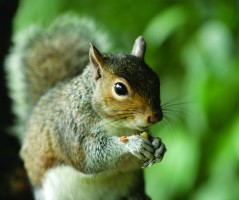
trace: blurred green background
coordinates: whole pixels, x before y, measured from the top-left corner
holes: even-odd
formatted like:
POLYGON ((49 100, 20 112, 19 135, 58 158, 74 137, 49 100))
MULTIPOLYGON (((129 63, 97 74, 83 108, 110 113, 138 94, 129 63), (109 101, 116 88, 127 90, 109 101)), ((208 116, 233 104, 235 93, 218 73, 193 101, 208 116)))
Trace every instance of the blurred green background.
POLYGON ((130 51, 135 38, 139 35, 143 35, 147 42, 146 62, 159 74, 162 83, 161 90, 161 96, 166 118, 160 123, 152 128, 153 134, 162 138, 168 150, 162 163, 153 166, 145 170, 147 192, 153 199, 172 200, 186 199, 195 200, 234 200, 239 199, 239 60, 239 1, 227 1, 223 0, 207 1, 165 1, 159 0, 141 1, 79 0, 21 0, 14 22, 14 31, 19 31, 34 23, 40 23, 46 25, 57 16, 67 11, 73 11, 83 16, 88 16, 96 21, 98 25, 110 35, 116 48, 111 50, 116 52, 120 50, 130 51))

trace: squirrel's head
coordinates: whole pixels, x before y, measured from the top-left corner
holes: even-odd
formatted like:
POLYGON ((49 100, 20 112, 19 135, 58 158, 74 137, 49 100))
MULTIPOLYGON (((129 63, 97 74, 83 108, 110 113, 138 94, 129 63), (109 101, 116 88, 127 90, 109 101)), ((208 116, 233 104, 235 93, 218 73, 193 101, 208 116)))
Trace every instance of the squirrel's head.
POLYGON ((159 122, 163 116, 160 104, 160 84, 158 76, 154 73, 144 61, 144 57, 146 46, 144 39, 142 37, 138 37, 135 42, 131 54, 117 55, 112 55, 102 54, 91 44, 89 55, 92 68, 95 88, 93 98, 93 106, 96 111, 105 121, 105 125, 118 130, 128 130, 129 133, 146 130, 149 126, 159 122))

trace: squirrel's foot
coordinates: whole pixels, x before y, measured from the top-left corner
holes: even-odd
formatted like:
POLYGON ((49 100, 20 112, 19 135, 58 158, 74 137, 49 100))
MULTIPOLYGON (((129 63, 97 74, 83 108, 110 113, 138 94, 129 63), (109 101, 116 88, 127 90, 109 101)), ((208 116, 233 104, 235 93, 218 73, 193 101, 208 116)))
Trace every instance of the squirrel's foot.
POLYGON ((160 138, 156 137, 151 137, 150 140, 151 144, 154 149, 154 158, 145 162, 142 168, 145 168, 151 166, 156 163, 160 162, 163 158, 166 151, 167 150, 165 145, 161 140, 160 138))

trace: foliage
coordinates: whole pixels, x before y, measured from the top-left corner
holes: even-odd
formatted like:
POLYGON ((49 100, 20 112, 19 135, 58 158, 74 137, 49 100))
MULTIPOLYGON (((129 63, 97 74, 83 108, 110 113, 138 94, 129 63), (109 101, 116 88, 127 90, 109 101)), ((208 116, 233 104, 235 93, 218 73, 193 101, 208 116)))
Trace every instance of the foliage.
POLYGON ((162 100, 165 112, 165 120, 161 124, 153 126, 152 131, 155 135, 160 136, 167 145, 168 151, 162 163, 146 169, 147 191, 154 199, 170 200, 175 199, 209 200, 213 199, 222 200, 237 199, 239 195, 239 147, 238 143, 239 139, 239 56, 238 51, 239 41, 239 31, 238 4, 234 1, 196 1, 166 2, 154 0, 148 2, 140 1, 129 1, 125 0, 117 1, 104 0, 100 1, 92 0, 88 1, 44 0, 39 1, 22 0, 15 21, 15 31, 19 30, 33 23, 40 23, 47 24, 56 16, 67 11, 74 11, 82 15, 89 16, 110 33, 114 42, 122 49, 130 51, 134 38, 142 34, 146 39, 148 46, 146 61, 160 74, 162 85, 162 100))

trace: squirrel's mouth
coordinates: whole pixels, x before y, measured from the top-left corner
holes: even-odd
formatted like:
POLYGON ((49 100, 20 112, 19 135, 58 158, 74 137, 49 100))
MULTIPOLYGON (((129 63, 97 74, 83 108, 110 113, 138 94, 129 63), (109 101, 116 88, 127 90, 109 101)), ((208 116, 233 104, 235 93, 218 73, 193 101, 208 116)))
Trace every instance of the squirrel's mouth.
POLYGON ((137 126, 137 130, 140 131, 146 131, 148 128, 148 126, 137 126))

